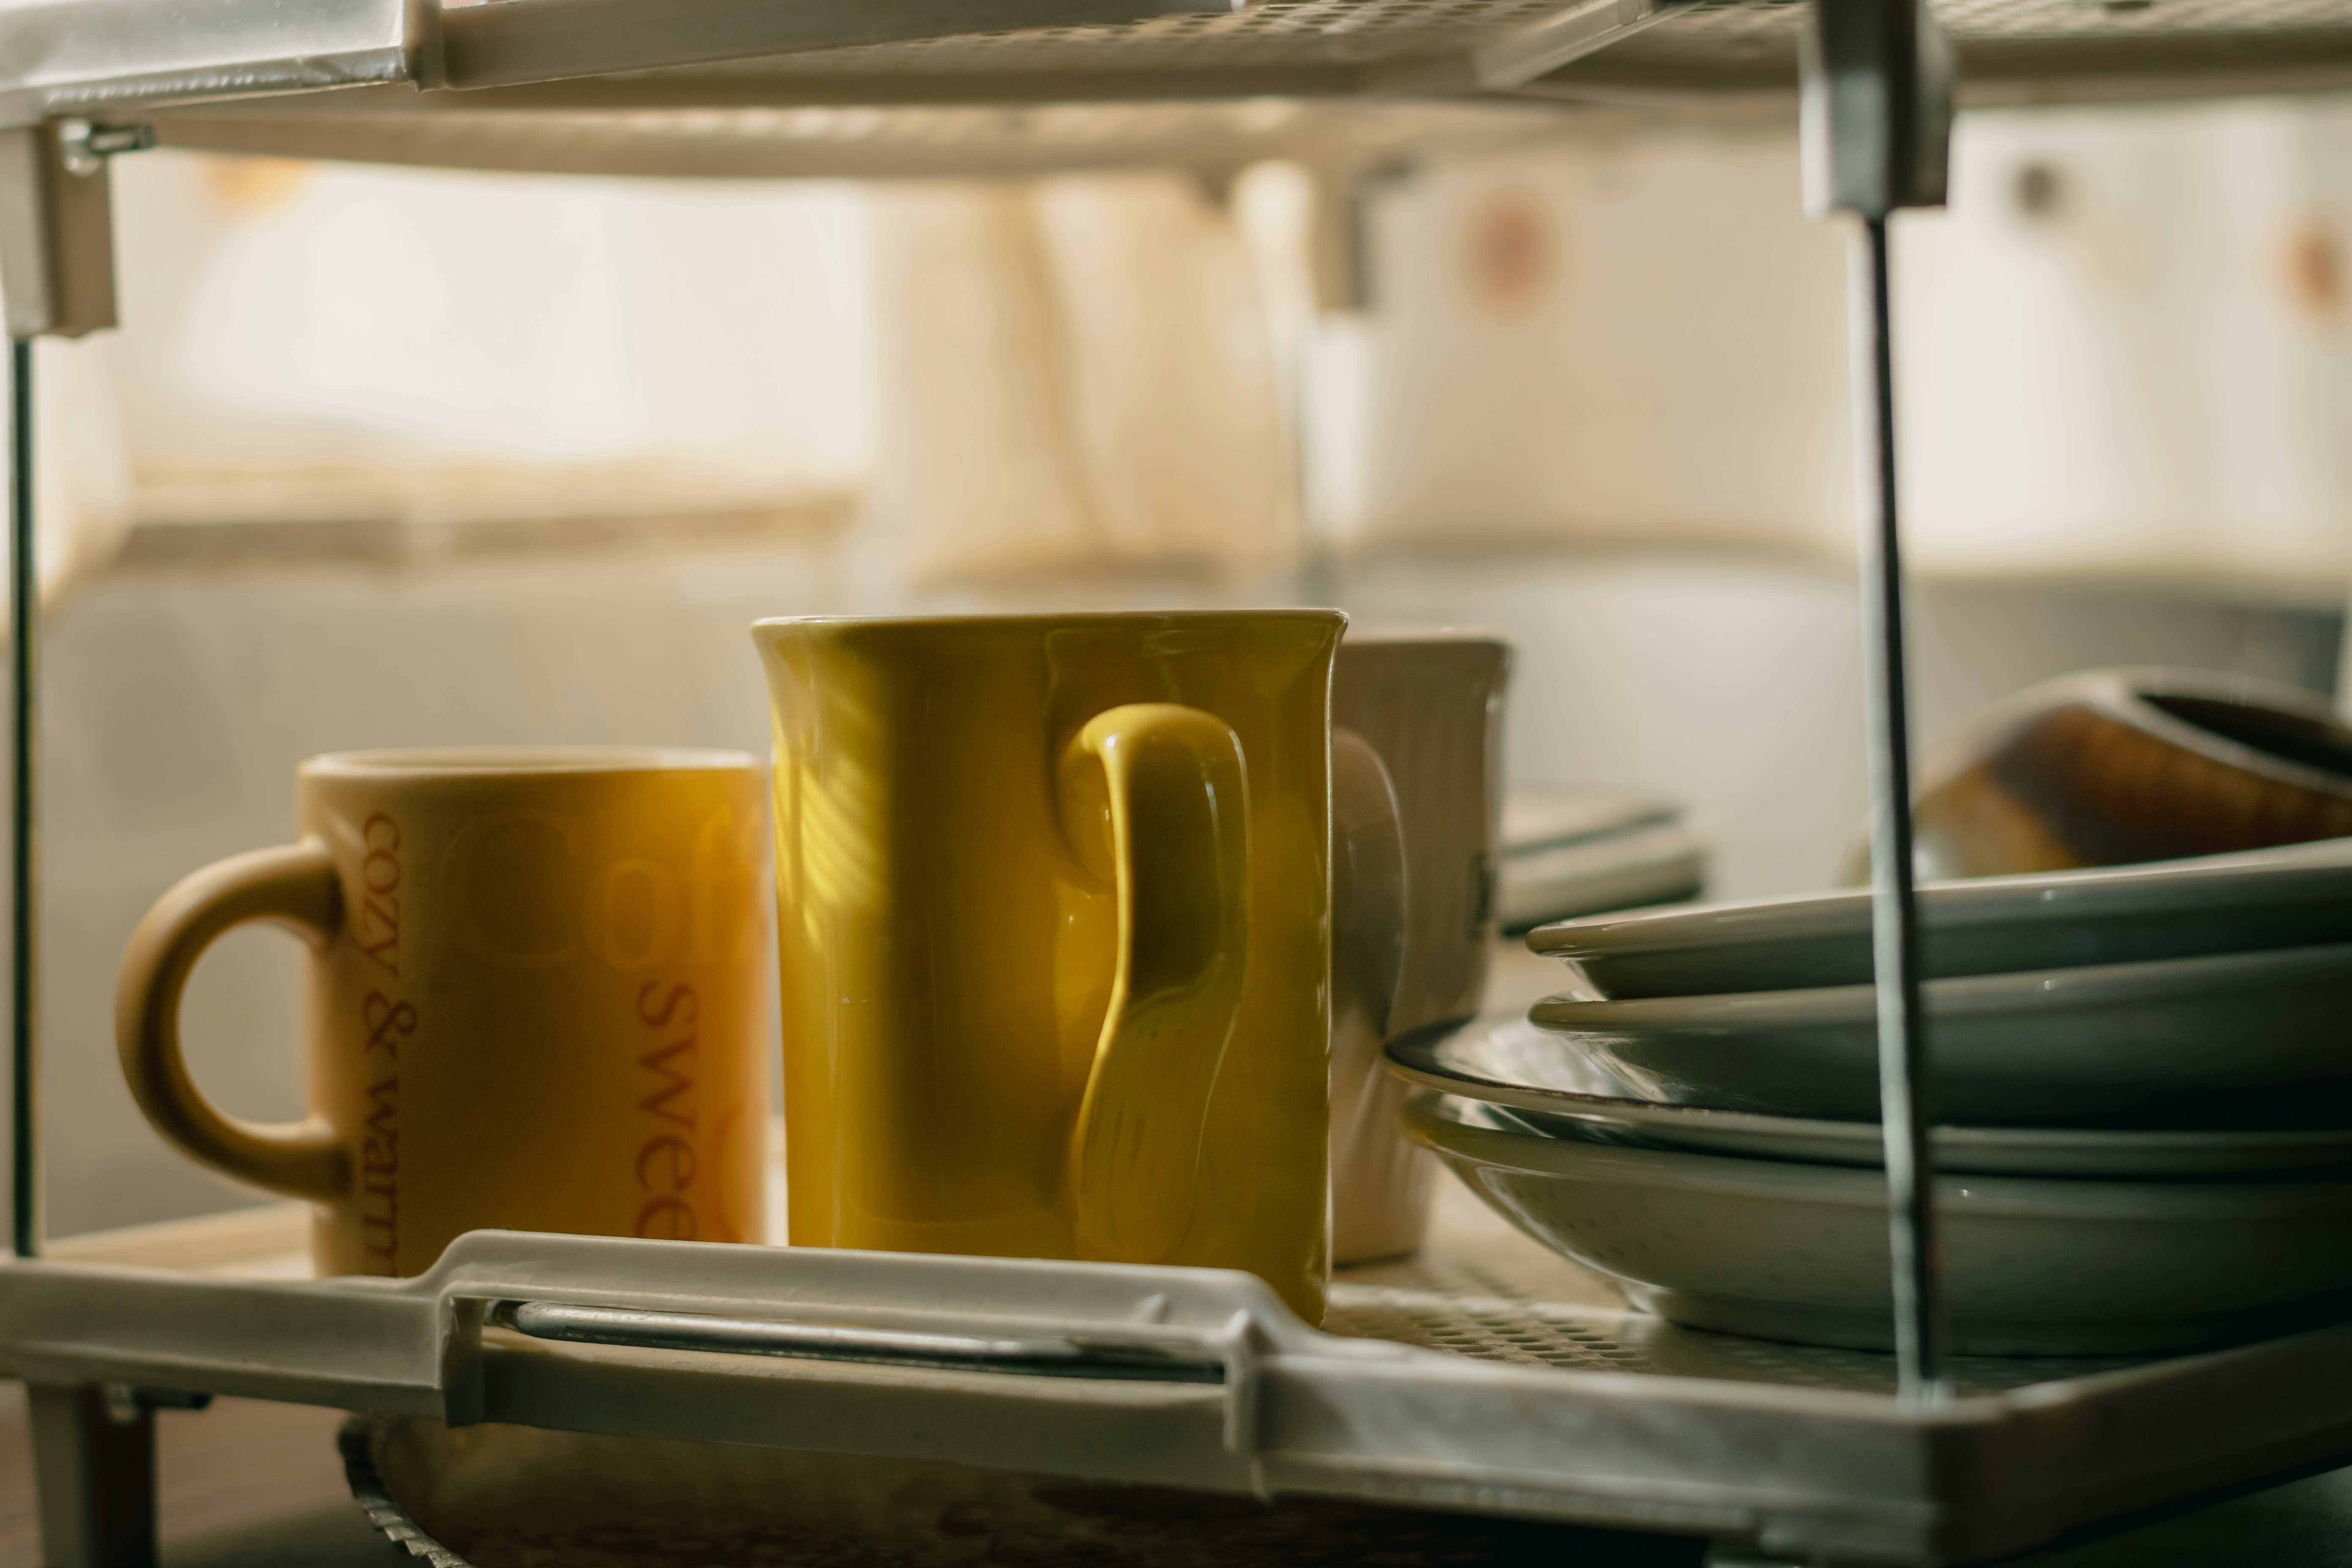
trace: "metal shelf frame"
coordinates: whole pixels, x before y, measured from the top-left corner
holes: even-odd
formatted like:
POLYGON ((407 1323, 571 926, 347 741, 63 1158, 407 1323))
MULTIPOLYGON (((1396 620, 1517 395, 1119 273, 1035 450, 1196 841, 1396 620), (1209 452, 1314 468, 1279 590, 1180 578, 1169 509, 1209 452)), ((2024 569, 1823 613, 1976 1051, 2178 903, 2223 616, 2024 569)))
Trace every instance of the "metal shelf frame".
MULTIPOLYGON (((1780 0, 501 0, 443 6, 435 0, 7 0, 0 5, 0 132, 61 119, 142 121, 167 144, 201 149, 549 172, 754 176, 955 175, 1145 163, 1237 166, 1253 156, 1252 139, 1233 124, 1203 152, 1189 129, 1141 110, 1278 100, 1350 129, 1361 106, 1572 111, 1787 115, 1794 107, 1805 5, 1780 0), (943 123, 944 110, 1084 106, 1101 110, 1076 130, 1039 123, 1010 136, 980 119, 943 123), (825 108, 870 111, 831 121, 781 111, 825 108)), ((2162 0, 2152 5, 2073 0, 1936 0, 1961 58, 1963 102, 2080 100, 2352 89, 2352 14, 2329 0, 2162 0)), ((1255 156, 1301 156, 1297 123, 1256 146, 1255 156)), ((1306 156, 1345 157, 1329 136, 1307 139, 1306 156)))
MULTIPOLYGON (((509 0, 443 9, 426 0, 0 0, 0 272, 12 342, 11 623, 13 1262, 0 1270, 0 1369, 34 1384, 48 1562, 58 1568, 152 1558, 152 1407, 220 1393, 363 1411, 876 1453, 1261 1493, 1288 1491, 1729 1535, 1795 1560, 1927 1563, 1990 1558, 2130 1510, 2352 1458, 2352 1411, 2326 1394, 2352 1374, 2352 1324, 2201 1356, 1958 1397, 1941 1366, 1907 846, 1908 795, 1885 281, 1887 214, 1941 197, 1940 140, 1951 109, 1933 22, 1906 0, 509 0), (31 475, 30 340, 113 324, 106 155, 155 129, 167 143, 493 167, 635 173, 977 173, 1165 157, 1184 134, 1134 137, 1109 155, 1013 134, 977 157, 953 136, 843 165, 821 125, 807 158, 723 168, 645 116, 822 104, 922 106, 1295 98, 1346 100, 1358 119, 1294 142, 1339 164, 1394 144, 1363 107, 1440 115, 1525 95, 1601 101, 1789 93, 1799 26, 1818 13, 1828 46, 1808 76, 1831 202, 1862 216, 1856 317, 1871 568, 1864 580, 1886 1121, 1901 1380, 1896 1395, 1734 1380, 1523 1367, 1305 1328, 1255 1279, 1207 1271, 474 1234, 417 1279, 268 1282, 41 1258, 37 1168, 37 601, 31 475)), ((2352 20, 2310 0, 2181 0, 2188 21, 2084 20, 2075 0, 1948 0, 1964 58, 2015 62, 2010 90, 2210 80, 2352 81, 2352 20), (2226 41, 2201 78, 2184 43, 2226 41)), ((1230 163, 1279 145, 1275 115, 1218 151, 1230 163)), ((738 138, 793 142, 788 124, 738 138)))
MULTIPOLYGON (((1616 1371, 1528 1364, 1307 1328, 1255 1278, 1223 1271, 478 1232, 458 1240, 430 1273, 407 1279, 284 1280, 83 1257, 11 1266, 0 1284, 0 1372, 33 1385, 44 1494, 87 1500, 47 1520, 51 1565, 138 1563, 147 1460, 135 1436, 147 1410, 218 1394, 407 1416, 925 1459, 1248 1495, 1304 1495, 1713 1536, 1769 1561, 1835 1564, 1937 1563, 1990 1560, 2114 1521, 2339 1462, 2352 1451, 2352 1325, 2109 1371, 2061 1363, 2047 1382, 2017 1382, 2021 1366, 1928 1407, 1824 1375, 1836 1364, 1885 1360, 1662 1331, 1770 1358, 1642 1365, 1617 1345, 1638 1314, 1542 1305, 1507 1331, 1530 1340, 1544 1323, 1562 1347, 1602 1343, 1616 1371)), ((1509 1321, 1494 1279, 1512 1266, 1507 1253, 1471 1251, 1485 1292, 1454 1298, 1456 1319, 1509 1321)), ((1393 1291, 1407 1310, 1435 1298, 1393 1291)))

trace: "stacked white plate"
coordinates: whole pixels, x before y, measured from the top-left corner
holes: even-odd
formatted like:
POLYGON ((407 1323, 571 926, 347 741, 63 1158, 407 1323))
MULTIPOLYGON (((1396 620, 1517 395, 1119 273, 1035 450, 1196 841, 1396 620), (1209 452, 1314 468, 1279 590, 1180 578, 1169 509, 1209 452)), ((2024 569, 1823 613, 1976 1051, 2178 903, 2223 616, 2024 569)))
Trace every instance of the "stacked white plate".
MULTIPOLYGON (((1979 1353, 2127 1353, 2220 1343, 2352 1312, 2352 840, 2116 869, 1931 884, 1920 892, 1939 1213, 1954 1348, 1979 1353)), ((1569 964, 1570 989, 1519 1018, 1391 1044, 1391 1069, 1438 1093, 1415 1102, 1407 1125, 1491 1204, 1547 1245, 1622 1280, 1633 1299, 1680 1322, 1811 1342, 1883 1348, 1891 1341, 1867 894, 1848 892, 1570 921, 1532 932, 1529 946, 1569 964)))

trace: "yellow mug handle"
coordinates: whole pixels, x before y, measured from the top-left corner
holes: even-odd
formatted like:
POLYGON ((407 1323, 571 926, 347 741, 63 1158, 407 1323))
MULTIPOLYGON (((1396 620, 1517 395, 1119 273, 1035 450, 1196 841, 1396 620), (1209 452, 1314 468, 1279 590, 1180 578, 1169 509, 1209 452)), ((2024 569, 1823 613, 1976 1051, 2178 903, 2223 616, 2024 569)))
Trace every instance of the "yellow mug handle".
POLYGON ((280 1125, 252 1124, 220 1112, 196 1089, 184 1062, 178 1025, 182 996, 194 965, 212 942, 234 926, 262 919, 287 926, 316 947, 332 940, 343 920, 341 888, 331 854, 317 839, 231 858, 199 870, 174 886, 150 910, 131 939, 120 973, 116 998, 117 1041, 122 1070, 135 1102, 157 1130, 192 1157, 247 1183, 283 1194, 324 1203, 348 1194, 352 1183, 350 1155, 323 1120, 280 1125))
POLYGON ((1239 1011, 1247 952, 1250 855, 1246 784, 1240 740, 1227 724, 1209 713, 1173 703, 1137 703, 1108 709, 1084 726, 1059 758, 1059 785, 1065 831, 1083 865, 1116 889, 1118 944, 1110 999, 1070 1143, 1069 1170, 1077 1241, 1087 1256, 1133 1262, 1161 1261, 1179 1247, 1193 1215, 1207 1105, 1239 1011))

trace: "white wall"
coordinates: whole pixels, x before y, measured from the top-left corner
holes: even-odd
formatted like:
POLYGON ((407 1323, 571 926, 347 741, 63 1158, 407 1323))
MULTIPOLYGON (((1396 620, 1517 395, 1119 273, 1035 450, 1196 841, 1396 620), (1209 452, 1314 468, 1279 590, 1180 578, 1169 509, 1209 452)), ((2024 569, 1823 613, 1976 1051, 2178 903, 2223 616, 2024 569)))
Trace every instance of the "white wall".
POLYGON ((1509 700, 1507 776, 1520 784, 1590 784, 1656 793, 1686 802, 1719 836, 1717 890, 1733 896, 1822 885, 1863 805, 1857 614, 1851 584, 1829 574, 1780 565, 1665 559, 1589 562, 1534 557, 1440 564, 1424 560, 1372 564, 1350 580, 1343 602, 1369 621, 1486 625, 1508 633, 1521 647, 1509 700))
MULTIPOLYGON (((2271 592, 2342 594, 2352 563, 2352 100, 2310 100, 1971 112, 1956 128, 1949 208, 1900 215, 1893 232, 1898 420, 1910 561, 1926 574, 2239 581, 2271 592)), ((1383 187, 1372 205, 1374 314, 1349 326, 1323 392, 1346 461, 1318 463, 1331 531, 1371 545, 1538 547, 1569 542, 1705 542, 1844 558, 1852 537, 1850 370, 1845 351, 1847 224, 1804 217, 1793 129, 1682 127, 1604 135, 1578 132, 1500 153, 1433 164, 1383 187)))

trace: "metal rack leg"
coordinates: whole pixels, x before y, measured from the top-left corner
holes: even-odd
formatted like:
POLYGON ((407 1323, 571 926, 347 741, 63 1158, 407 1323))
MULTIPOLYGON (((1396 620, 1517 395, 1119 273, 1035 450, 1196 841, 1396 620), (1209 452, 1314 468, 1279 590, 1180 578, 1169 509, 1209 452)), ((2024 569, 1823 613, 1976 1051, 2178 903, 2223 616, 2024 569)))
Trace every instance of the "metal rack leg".
POLYGON ((11 341, 9 554, 10 570, 11 809, 10 873, 11 886, 11 1243, 16 1257, 33 1258, 42 1250, 37 1040, 37 931, 35 789, 38 608, 33 481, 32 340, 19 337, 11 341))
POLYGON ((1914 891, 1906 664, 1895 475, 1886 219, 1877 216, 1861 224, 1852 287, 1856 289, 1857 400, 1864 405, 1859 425, 1867 442, 1863 611, 1865 645, 1866 749, 1870 784, 1874 947, 1885 1159, 1887 1178, 1895 1338, 1903 1393, 1912 1398, 1935 1398, 1941 1389, 1943 1352, 1928 1095, 1928 1068, 1914 891))
POLYGON ((28 1392, 44 1568, 152 1568, 158 1558, 154 1479, 154 1418, 151 1407, 125 1390, 113 1398, 99 1385, 30 1385, 28 1392))
POLYGON ((1894 1318, 1900 1394, 1907 1401, 1930 1402, 1943 1397, 1943 1331, 1934 1203, 1929 1079, 1913 886, 1908 732, 1890 329, 1887 217, 1904 206, 1941 205, 1945 196, 1952 108, 1950 51, 1925 0, 1814 0, 1813 26, 1801 37, 1801 114, 1808 205, 1818 214, 1844 210, 1862 219, 1850 279, 1861 516, 1865 718, 1871 809, 1874 954, 1894 1318))

